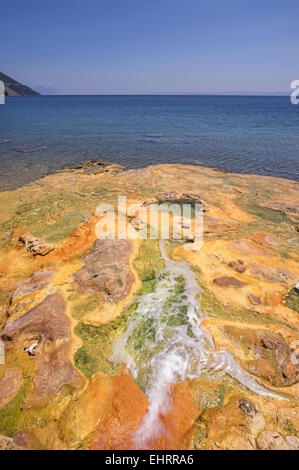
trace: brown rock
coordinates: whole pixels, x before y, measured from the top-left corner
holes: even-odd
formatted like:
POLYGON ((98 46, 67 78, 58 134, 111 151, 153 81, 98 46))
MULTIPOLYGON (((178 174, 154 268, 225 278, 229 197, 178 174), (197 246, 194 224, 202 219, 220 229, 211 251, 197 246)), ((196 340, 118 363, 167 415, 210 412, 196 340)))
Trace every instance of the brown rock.
POLYGON ((19 370, 15 368, 11 368, 6 370, 3 377, 0 381, 0 408, 1 408, 8 404, 16 395, 20 388, 22 384, 22 378, 19 370))
POLYGON ((183 199, 190 199, 190 200, 195 202, 199 204, 203 204, 203 200, 202 200, 201 196, 197 195, 198 194, 188 193, 183 193, 181 197, 183 199))
POLYGON ((44 256, 46 255, 55 249, 55 245, 53 244, 47 243, 31 235, 25 235, 27 236, 23 236, 19 237, 19 241, 24 245, 25 245, 27 249, 35 255, 39 255, 44 256))
POLYGON ((23 431, 21 431, 14 436, 13 440, 16 445, 20 447, 27 448, 28 448, 29 442, 29 436, 27 432, 23 431))
POLYGON ((244 361, 243 366, 246 370, 253 374, 261 377, 268 381, 275 386, 287 386, 299 382, 299 365, 293 363, 291 359, 292 351, 282 336, 276 333, 267 330, 246 328, 242 329, 231 326, 226 326, 225 331, 231 338, 239 343, 250 356, 250 360, 244 361), (254 359, 251 359, 253 353, 254 359))
POLYGON ((239 260, 235 261, 232 261, 227 265, 236 271, 240 273, 242 273, 246 271, 246 268, 243 262, 244 261, 239 260))
POLYGON ((203 432, 207 436, 200 442, 200 449, 207 450, 256 450, 255 435, 263 429, 265 422, 261 413, 258 412, 253 404, 246 397, 239 399, 233 399, 221 407, 217 407, 207 408, 201 416, 200 424, 203 432), (203 424, 207 425, 205 430, 203 424))
POLYGON ((0 450, 26 450, 26 449, 16 444, 13 439, 3 435, 0 435, 0 450))
POLYGON ((259 279, 269 282, 282 282, 290 280, 295 280, 296 276, 287 268, 273 268, 253 263, 250 264, 250 269, 253 275, 259 279))
POLYGON ((299 439, 295 436, 287 436, 284 438, 279 434, 275 432, 271 431, 263 431, 257 439, 257 443, 260 449, 265 450, 299 450, 299 439))
POLYGON ((245 398, 243 398, 239 400, 239 407, 243 412, 244 413, 249 416, 254 416, 257 412, 257 410, 254 404, 249 400, 245 398))
POLYGON ((260 449, 265 450, 287 450, 288 448, 287 444, 286 443, 281 435, 275 432, 269 431, 265 431, 260 434, 260 435, 257 440, 257 444, 260 449))
POLYGON ((72 381, 76 376, 76 372, 71 361, 67 358, 68 349, 68 345, 66 342, 59 345, 50 341, 42 341, 41 345, 38 348, 36 354, 36 361, 38 365, 38 369, 35 377, 33 380, 34 386, 34 390, 30 397, 30 401, 38 401, 48 397, 59 391, 61 387, 72 381))
POLYGON ((247 255, 268 256, 270 257, 275 256, 275 252, 271 249, 258 244, 250 240, 242 239, 238 240, 231 243, 234 249, 235 248, 236 248, 243 253, 247 255))
POLYGON ((213 280, 213 283, 220 287, 224 287, 222 288, 229 287, 235 287, 239 288, 245 286, 243 285, 247 285, 245 283, 233 277, 229 276, 223 276, 213 280))
POLYGON ((31 276, 30 278, 23 281, 17 285, 17 288, 13 294, 12 301, 14 301, 19 298, 31 293, 48 285, 51 281, 56 271, 39 271, 31 276))
POLYGON ((248 297, 249 300, 252 305, 256 306, 261 304, 261 299, 257 296, 253 294, 249 294, 248 297))
POLYGON ((30 400, 39 400, 44 399, 56 392, 64 385, 76 377, 76 371, 68 357, 70 326, 70 322, 68 318, 65 314, 66 306, 63 298, 60 294, 56 293, 48 296, 39 304, 31 309, 29 312, 13 321, 7 323, 0 337, 6 342, 7 348, 16 347, 20 345, 24 347, 29 346, 35 341, 39 343, 35 350, 35 355, 37 367, 37 373, 33 380, 34 384, 34 390, 30 397, 30 400))
POLYGON ((69 336, 70 324, 68 317, 65 314, 65 303, 63 298, 60 294, 56 293, 47 296, 42 302, 34 307, 25 314, 15 320, 8 322, 1 334, 1 338, 8 343, 8 348, 11 342, 15 341, 19 342, 28 340, 31 344, 34 340, 41 341, 42 339, 46 339, 50 341, 54 341, 60 338, 64 338, 69 336))
POLYGON ((130 288, 134 281, 134 277, 130 270, 129 259, 133 249, 132 242, 124 240, 98 239, 94 244, 90 253, 83 258, 84 265, 81 269, 72 275, 79 292, 86 293, 100 292, 106 301, 111 302, 116 302, 124 298, 129 293, 130 288))
POLYGON ((288 449, 293 450, 299 450, 299 439, 295 436, 286 436, 285 439, 285 441, 288 447, 288 449))

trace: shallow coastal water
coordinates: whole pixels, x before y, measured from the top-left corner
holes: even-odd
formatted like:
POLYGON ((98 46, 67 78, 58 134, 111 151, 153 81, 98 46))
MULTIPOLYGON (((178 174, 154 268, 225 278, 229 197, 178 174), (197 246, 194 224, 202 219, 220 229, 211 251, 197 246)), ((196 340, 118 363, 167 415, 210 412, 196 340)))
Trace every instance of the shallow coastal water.
POLYGON ((11 189, 79 161, 90 159, 101 159, 122 164, 129 168, 139 168, 158 163, 188 163, 220 168, 239 173, 253 173, 294 179, 299 180, 299 106, 291 105, 289 97, 251 96, 201 96, 197 95, 173 96, 67 96, 7 97, 5 105, 0 107, 0 190, 11 189))

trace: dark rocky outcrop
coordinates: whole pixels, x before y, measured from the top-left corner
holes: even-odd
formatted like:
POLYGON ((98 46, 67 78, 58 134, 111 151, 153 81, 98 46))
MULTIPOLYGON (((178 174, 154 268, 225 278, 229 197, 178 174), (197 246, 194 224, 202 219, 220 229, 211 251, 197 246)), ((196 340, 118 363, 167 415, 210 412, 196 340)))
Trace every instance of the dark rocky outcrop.
POLYGON ((10 96, 18 96, 35 95, 39 95, 39 93, 29 87, 18 82, 12 78, 1 72, 0 73, 0 81, 3 81, 5 86, 5 95, 10 96))
POLYGON ((246 398, 241 398, 239 401, 239 407, 242 411, 244 413, 249 416, 253 416, 258 412, 255 406, 251 401, 246 398))
POLYGON ((213 283, 220 287, 224 288, 229 287, 235 287, 239 288, 244 286, 246 284, 245 283, 233 277, 229 276, 223 276, 213 280, 213 283))
POLYGON ((249 294, 248 297, 249 301, 252 305, 256 306, 261 304, 261 300, 260 297, 257 296, 253 294, 249 294))
POLYGON ((246 266, 245 266, 243 261, 239 259, 240 260, 234 261, 232 261, 228 263, 228 266, 235 270, 236 271, 240 273, 242 273, 246 271, 246 266))

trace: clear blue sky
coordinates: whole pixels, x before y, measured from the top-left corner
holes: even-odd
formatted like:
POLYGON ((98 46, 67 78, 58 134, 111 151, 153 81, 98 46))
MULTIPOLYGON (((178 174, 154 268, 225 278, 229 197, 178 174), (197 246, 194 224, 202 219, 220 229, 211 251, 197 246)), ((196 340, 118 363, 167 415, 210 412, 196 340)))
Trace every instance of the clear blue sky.
POLYGON ((26 84, 53 92, 77 94, 151 93, 257 91, 277 92, 288 90, 291 81, 299 78, 299 0, 104 0, 15 0, 2 2, 0 15, 0 70, 26 84))

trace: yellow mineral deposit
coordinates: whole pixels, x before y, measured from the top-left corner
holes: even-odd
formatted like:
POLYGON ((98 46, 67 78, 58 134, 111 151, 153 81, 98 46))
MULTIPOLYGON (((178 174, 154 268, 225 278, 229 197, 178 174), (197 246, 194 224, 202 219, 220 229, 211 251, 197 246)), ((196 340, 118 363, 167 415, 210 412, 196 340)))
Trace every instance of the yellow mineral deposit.
MULTIPOLYGON (((253 175, 238 175, 197 166, 179 165, 158 165, 139 170, 84 175, 79 170, 51 175, 14 191, 0 193, 0 203, 7 208, 0 216, 0 448, 67 449, 299 449, 299 363, 296 350, 299 328, 299 245, 298 182, 253 175), (203 205, 203 245, 195 251, 187 248, 194 243, 194 221, 183 221, 184 229, 190 232, 180 240, 175 236, 161 242, 153 237, 99 238, 96 233, 104 216, 96 209, 104 203, 115 209, 116 218, 106 221, 108 231, 123 231, 127 227, 135 233, 147 233, 149 207, 153 204, 181 204, 187 201, 203 205), (119 195, 136 208, 120 220, 117 208, 119 195)), ((175 215, 169 222, 173 232, 181 230, 175 215)))

